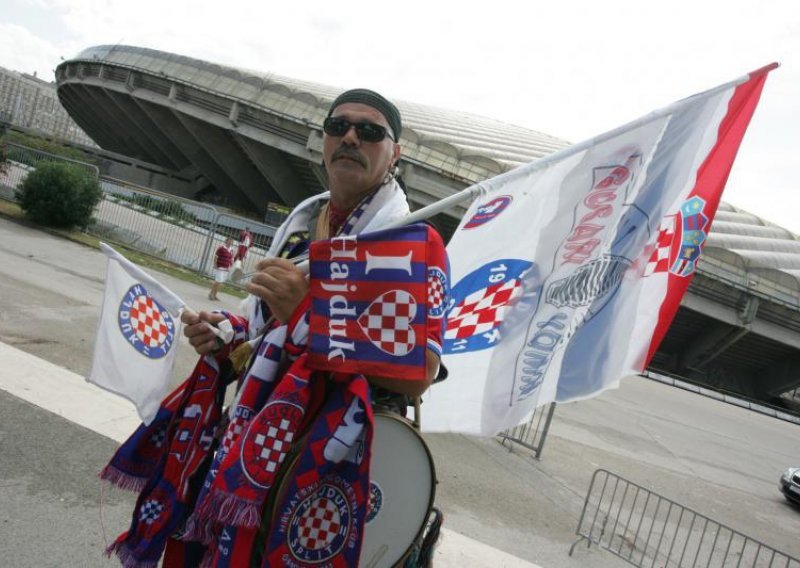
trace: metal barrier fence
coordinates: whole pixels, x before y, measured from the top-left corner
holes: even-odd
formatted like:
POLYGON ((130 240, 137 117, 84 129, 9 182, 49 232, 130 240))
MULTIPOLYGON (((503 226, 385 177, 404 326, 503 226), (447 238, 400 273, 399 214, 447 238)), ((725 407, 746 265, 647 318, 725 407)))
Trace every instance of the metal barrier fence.
MULTIPOLYGON (((220 213, 211 227, 214 231, 232 236, 236 239, 242 229, 248 229, 252 234, 252 244, 242 264, 245 273, 254 271, 256 264, 267 256, 267 252, 274 236, 276 227, 256 222, 252 220, 224 213, 220 213)), ((213 265, 215 247, 209 249, 206 263, 204 265, 209 273, 213 265)))
POLYGON ((0 197, 10 200, 15 200, 15 193, 29 173, 43 163, 61 163, 70 164, 83 170, 96 179, 99 179, 99 169, 95 165, 52 154, 39 150, 8 142, 4 144, 7 150, 8 167, 6 173, 0 173, 0 197))
POLYGON ((504 431, 498 434, 504 446, 507 440, 509 443, 509 451, 513 451, 513 444, 518 444, 533 451, 535 459, 540 459, 557 403, 553 402, 545 407, 536 408, 530 420, 526 423, 504 431))
POLYGON ((245 269, 253 266, 264 256, 274 234, 275 228, 246 218, 218 212, 213 206, 167 194, 111 178, 101 178, 104 198, 95 211, 95 222, 88 230, 94 234, 111 242, 121 243, 135 249, 164 259, 202 274, 209 275, 213 272, 214 253, 227 237, 238 238, 240 229, 249 228, 253 236, 253 242, 245 261, 245 269))
POLYGON ((247 228, 253 236, 253 242, 244 261, 244 271, 252 271, 258 261, 264 258, 275 232, 275 227, 247 218, 220 212, 213 206, 153 190, 117 179, 100 176, 97 166, 12 143, 6 143, 8 159, 6 171, 0 174, 0 198, 16 201, 15 193, 28 174, 44 162, 68 163, 85 170, 94 178, 99 179, 104 196, 96 208, 89 232, 112 243, 119 243, 206 275, 212 275, 215 250, 230 236, 236 241, 241 230, 247 228))
POLYGON ((206 227, 217 217, 217 210, 210 206, 153 191, 117 180, 103 178, 101 182, 104 197, 95 210, 94 222, 89 228, 89 232, 110 242, 123 244, 135 249, 196 271, 202 271, 203 254, 215 237, 214 231, 206 227))
POLYGON ((589 547, 593 543, 635 566, 652 568, 719 567, 800 568, 800 561, 744 534, 606 470, 599 469, 594 472, 576 533, 580 537, 571 546, 568 554, 572 555, 576 546, 584 540, 589 547))

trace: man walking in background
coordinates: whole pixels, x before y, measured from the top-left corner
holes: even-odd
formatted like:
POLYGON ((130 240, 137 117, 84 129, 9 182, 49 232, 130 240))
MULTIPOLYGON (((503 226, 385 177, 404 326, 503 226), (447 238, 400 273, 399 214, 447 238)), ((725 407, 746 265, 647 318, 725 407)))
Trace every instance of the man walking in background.
POLYGON ((211 301, 218 301, 218 292, 221 284, 227 281, 230 269, 233 263, 232 242, 232 237, 227 237, 224 244, 219 246, 215 252, 214 271, 214 281, 208 296, 211 301))
POLYGON ((243 263, 246 257, 247 253, 249 249, 252 244, 252 235, 250 231, 249 232, 249 227, 246 227, 240 232, 237 250, 234 261, 239 261, 237 262, 243 263))

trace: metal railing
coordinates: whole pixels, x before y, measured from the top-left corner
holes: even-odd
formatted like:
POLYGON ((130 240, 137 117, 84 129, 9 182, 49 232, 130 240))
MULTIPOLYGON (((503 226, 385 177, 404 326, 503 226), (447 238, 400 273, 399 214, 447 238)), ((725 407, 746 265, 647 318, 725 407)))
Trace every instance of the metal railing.
POLYGON ((123 244, 140 251, 163 259, 198 272, 202 271, 203 254, 215 237, 214 231, 207 228, 218 215, 214 207, 173 196, 153 191, 118 180, 102 178, 103 199, 95 209, 94 222, 89 228, 89 232, 107 241, 123 244))
MULTIPOLYGON (((245 273, 255 271, 255 265, 267 256, 267 252, 272 241, 276 228, 270 225, 259 223, 249 219, 225 213, 220 213, 209 228, 220 235, 220 240, 224 241, 225 236, 232 236, 236 242, 240 230, 247 228, 252 233, 252 244, 242 264, 245 273)), ((213 265, 215 246, 209 248, 205 257, 203 265, 205 273, 210 273, 213 265)))
POLYGON ((546 406, 535 409, 531 419, 526 423, 504 431, 498 434, 504 446, 507 440, 509 443, 509 451, 513 451, 513 445, 518 444, 533 451, 535 459, 540 459, 557 403, 553 402, 546 406))
MULTIPOLYGON (((730 392, 720 388, 693 383, 688 380, 676 375, 669 375, 662 371, 658 372, 647 369, 640 376, 647 378, 717 400, 782 420, 796 424, 800 424, 800 416, 796 411, 771 405, 763 401, 748 399, 742 394, 730 392)), ((796 396, 799 389, 795 389, 794 396, 792 392, 782 394, 782 398, 800 401, 800 397, 796 396)))
POLYGON ((14 143, 6 142, 7 157, 8 161, 5 173, 0 173, 0 197, 10 200, 15 200, 15 193, 29 173, 44 163, 61 163, 70 164, 85 171, 95 179, 99 179, 99 169, 95 165, 46 152, 14 143))
POLYGON ((680 504, 606 470, 599 469, 594 472, 576 532, 579 537, 570 547, 569 555, 573 554, 575 547, 584 540, 589 547, 593 543, 635 566, 651 568, 719 567, 800 568, 800 561, 761 542, 680 504))
POLYGON ((101 182, 104 198, 95 210, 94 223, 88 231, 110 242, 121 243, 140 251, 166 260, 202 274, 210 275, 213 270, 214 251, 230 236, 236 241, 240 230, 246 227, 253 233, 254 239, 245 262, 245 268, 253 266, 264 256, 274 234, 275 228, 247 218, 219 212, 211 205, 155 191, 119 180, 102 177, 101 182))
POLYGON ((87 171, 93 177, 99 180, 104 196, 96 208, 88 231, 109 242, 121 244, 206 275, 212 275, 214 251, 229 237, 237 240, 240 230, 248 228, 254 238, 244 263, 245 272, 252 271, 258 261, 264 258, 275 232, 275 227, 244 217, 220 212, 211 205, 152 190, 148 188, 109 177, 100 177, 97 166, 7 142, 8 166, 6 173, 0 174, 0 198, 16 201, 15 193, 27 175, 44 162, 70 163, 87 171))

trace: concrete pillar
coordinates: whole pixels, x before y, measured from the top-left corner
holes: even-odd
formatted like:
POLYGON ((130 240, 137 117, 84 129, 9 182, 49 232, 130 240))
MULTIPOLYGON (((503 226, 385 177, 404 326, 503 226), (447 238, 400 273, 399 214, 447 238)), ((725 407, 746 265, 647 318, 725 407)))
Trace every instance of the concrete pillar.
POLYGON ((100 88, 80 83, 79 85, 84 94, 83 99, 92 101, 92 114, 96 114, 101 121, 107 123, 115 136, 115 144, 109 150, 136 158, 146 160, 147 151, 128 129, 127 121, 122 117, 116 107, 100 88))
POLYGON ((158 136, 153 134, 146 129, 142 118, 137 106, 131 102, 131 96, 114 91, 105 89, 104 92, 109 101, 115 106, 120 118, 124 121, 126 130, 137 140, 140 145, 146 148, 145 153, 140 159, 144 161, 172 169, 177 169, 178 165, 174 164, 167 154, 162 151, 157 141, 158 136))
MULTIPOLYGON (((171 141, 190 161, 196 165, 198 171, 212 184, 230 197, 232 203, 242 206, 247 206, 250 202, 236 184, 196 140, 194 136, 187 130, 171 110, 152 103, 142 102, 142 108, 158 123, 161 130, 171 141)), ((194 179, 194 183, 197 188, 198 179, 194 179)))
POLYGON ((312 194, 305 183, 295 174, 286 155, 275 149, 234 133, 233 137, 242 149, 248 156, 260 173, 275 190, 279 197, 279 202, 289 206, 294 206, 312 194))
POLYGON ((235 143, 229 133, 219 128, 194 118, 176 112, 175 115, 183 126, 194 138, 198 145, 204 148, 207 154, 216 164, 218 168, 222 169, 251 203, 254 210, 262 213, 266 211, 266 202, 271 201, 280 201, 280 197, 254 165, 235 143))

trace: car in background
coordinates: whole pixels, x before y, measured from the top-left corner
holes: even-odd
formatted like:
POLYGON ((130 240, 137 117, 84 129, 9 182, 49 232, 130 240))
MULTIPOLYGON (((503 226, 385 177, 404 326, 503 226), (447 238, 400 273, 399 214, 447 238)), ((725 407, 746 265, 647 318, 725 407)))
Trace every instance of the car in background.
POLYGON ((783 474, 780 480, 779 487, 786 499, 800 506, 800 468, 788 468, 783 474))

